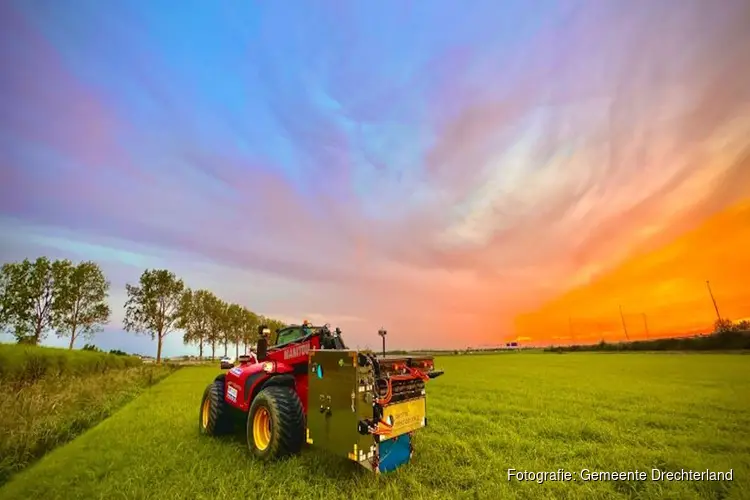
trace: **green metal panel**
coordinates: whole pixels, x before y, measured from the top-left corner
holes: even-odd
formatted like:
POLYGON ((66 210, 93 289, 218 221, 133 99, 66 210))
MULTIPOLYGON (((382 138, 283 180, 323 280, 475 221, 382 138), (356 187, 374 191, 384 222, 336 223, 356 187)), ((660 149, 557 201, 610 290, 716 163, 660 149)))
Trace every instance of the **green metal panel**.
POLYGON ((357 351, 347 350, 317 350, 310 352, 310 369, 308 391, 308 414, 307 418, 308 438, 311 445, 357 461, 362 457, 361 453, 369 454, 375 450, 373 435, 361 435, 358 431, 358 424, 361 420, 372 417, 372 392, 365 389, 373 384, 371 367, 359 367, 357 363, 357 351))

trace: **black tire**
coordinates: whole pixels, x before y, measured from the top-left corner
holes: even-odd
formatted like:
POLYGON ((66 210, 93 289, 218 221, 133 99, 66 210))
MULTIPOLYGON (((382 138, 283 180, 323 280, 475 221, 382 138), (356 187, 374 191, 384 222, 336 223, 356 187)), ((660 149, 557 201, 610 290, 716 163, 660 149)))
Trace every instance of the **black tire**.
POLYGON ((295 391, 291 388, 283 386, 270 386, 260 391, 253 401, 247 419, 247 444, 254 456, 265 461, 275 460, 299 452, 303 444, 305 435, 305 418, 301 402, 295 391), (256 417, 262 421, 267 418, 268 424, 267 436, 261 435, 259 443, 254 432, 256 417))
POLYGON ((199 428, 201 435, 218 436, 229 434, 233 431, 233 424, 231 418, 231 409, 224 399, 224 390, 225 384, 223 379, 217 379, 209 385, 205 389, 201 403, 199 415, 199 428))

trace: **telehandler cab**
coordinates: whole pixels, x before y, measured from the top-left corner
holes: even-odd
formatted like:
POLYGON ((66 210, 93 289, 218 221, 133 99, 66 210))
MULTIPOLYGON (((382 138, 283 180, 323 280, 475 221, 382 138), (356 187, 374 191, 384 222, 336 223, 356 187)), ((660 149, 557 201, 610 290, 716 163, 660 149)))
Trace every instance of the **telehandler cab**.
POLYGON ((328 325, 317 327, 305 323, 278 329, 272 347, 268 347, 269 328, 260 327, 256 359, 240 355, 239 365, 220 375, 206 388, 202 399, 199 420, 201 434, 216 436, 231 433, 234 429, 234 414, 241 411, 246 423, 248 448, 258 459, 272 460, 299 452, 305 442, 348 458, 377 473, 392 471, 409 462, 413 453, 413 432, 427 425, 425 382, 442 375, 443 371, 435 371, 433 356, 384 356, 347 349, 338 328, 332 333, 328 325))

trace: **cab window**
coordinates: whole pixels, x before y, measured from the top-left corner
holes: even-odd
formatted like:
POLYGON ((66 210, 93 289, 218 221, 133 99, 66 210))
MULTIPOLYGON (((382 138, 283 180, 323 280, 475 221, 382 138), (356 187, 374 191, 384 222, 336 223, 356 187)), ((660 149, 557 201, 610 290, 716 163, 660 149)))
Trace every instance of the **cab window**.
POLYGON ((277 337, 276 341, 276 345, 282 345, 287 344, 301 338, 305 335, 301 327, 290 327, 279 331, 277 337))

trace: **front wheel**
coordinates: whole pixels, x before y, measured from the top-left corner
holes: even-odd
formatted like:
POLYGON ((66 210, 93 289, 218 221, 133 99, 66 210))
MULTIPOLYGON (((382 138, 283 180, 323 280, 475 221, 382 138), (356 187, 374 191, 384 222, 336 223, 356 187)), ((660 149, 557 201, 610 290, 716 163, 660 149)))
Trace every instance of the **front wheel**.
POLYGON ((213 436, 218 436, 228 434, 232 432, 233 428, 229 406, 224 399, 224 380, 220 379, 214 381, 205 389, 201 403, 199 418, 199 430, 201 434, 213 436))
POLYGON ((299 452, 304 440, 305 423, 303 410, 301 402, 295 391, 289 387, 277 386, 272 386, 264 389, 256 396, 248 413, 247 426, 247 440, 250 451, 258 458, 265 460, 273 460, 299 452))

